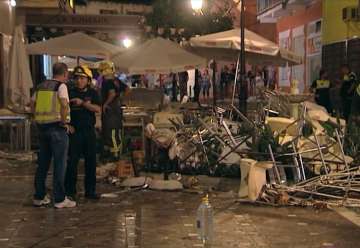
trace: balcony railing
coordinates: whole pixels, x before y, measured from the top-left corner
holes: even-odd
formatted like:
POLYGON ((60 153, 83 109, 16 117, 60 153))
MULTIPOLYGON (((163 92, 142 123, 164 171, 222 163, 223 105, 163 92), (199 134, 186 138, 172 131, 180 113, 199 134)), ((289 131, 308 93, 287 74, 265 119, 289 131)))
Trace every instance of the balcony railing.
POLYGON ((282 3, 282 0, 257 0, 257 14, 260 14, 273 7, 282 3))

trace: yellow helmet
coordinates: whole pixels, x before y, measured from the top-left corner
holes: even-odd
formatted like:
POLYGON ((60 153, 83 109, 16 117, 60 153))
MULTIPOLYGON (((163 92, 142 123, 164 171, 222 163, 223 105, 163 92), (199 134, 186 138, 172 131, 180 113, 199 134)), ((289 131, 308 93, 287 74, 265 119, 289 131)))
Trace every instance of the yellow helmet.
POLYGON ((98 69, 102 76, 103 75, 107 75, 114 74, 115 72, 114 64, 110 61, 101 61, 99 64, 99 65, 98 69))
POLYGON ((84 66, 78 66, 74 68, 74 76, 81 76, 88 77, 90 81, 93 77, 91 70, 88 67, 83 65, 84 66))

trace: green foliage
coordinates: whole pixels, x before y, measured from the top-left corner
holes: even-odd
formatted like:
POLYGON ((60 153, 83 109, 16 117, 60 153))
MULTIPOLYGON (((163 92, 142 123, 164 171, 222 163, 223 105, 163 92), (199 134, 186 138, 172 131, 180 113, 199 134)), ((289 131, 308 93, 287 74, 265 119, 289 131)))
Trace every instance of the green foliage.
POLYGON ((207 1, 207 5, 203 8, 203 14, 198 13, 194 13, 191 7, 190 0, 155 0, 153 4, 153 12, 146 16, 146 24, 152 27, 152 28, 155 33, 158 28, 165 28, 165 36, 171 37, 168 30, 169 28, 186 29, 183 35, 186 39, 195 35, 200 35, 222 31, 230 29, 233 27, 232 17, 224 14, 229 5, 228 0, 223 4, 222 8, 215 12, 210 10, 213 5, 213 1, 207 1))
POLYGON ((348 125, 347 130, 345 137, 344 149, 345 153, 346 154, 354 158, 354 164, 356 164, 360 163, 360 126, 355 124, 356 123, 350 123, 350 125, 348 125))

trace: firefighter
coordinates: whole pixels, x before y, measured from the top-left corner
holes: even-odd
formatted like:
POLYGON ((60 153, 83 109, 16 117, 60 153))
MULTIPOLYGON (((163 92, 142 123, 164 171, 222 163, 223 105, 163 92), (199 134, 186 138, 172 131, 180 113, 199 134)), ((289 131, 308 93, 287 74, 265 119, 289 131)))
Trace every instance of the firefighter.
POLYGON ((32 105, 34 114, 35 121, 38 125, 39 135, 39 143, 40 149, 38 161, 38 165, 35 176, 35 193, 33 203, 36 206, 41 206, 49 204, 50 200, 47 196, 45 183, 52 158, 53 156, 53 184, 54 208, 67 208, 76 206, 76 202, 72 201, 65 196, 64 181, 69 141, 68 134, 72 129, 69 125, 70 118, 69 113, 69 102, 68 91, 66 85, 68 74, 68 69, 65 63, 55 63, 53 66, 53 79, 44 81, 37 87, 34 101, 32 105))
POLYGON ((330 90, 331 84, 329 79, 328 78, 328 73, 323 69, 321 69, 320 72, 319 79, 315 80, 312 84, 311 87, 311 91, 315 92, 315 100, 317 104, 322 106, 325 107, 329 114, 333 113, 332 112, 332 108, 330 98, 330 90))
POLYGON ((349 66, 345 64, 341 66, 342 81, 340 90, 340 94, 342 101, 342 105, 343 117, 344 117, 347 122, 348 120, 350 115, 353 97, 354 97, 357 84, 357 77, 355 73, 351 71, 349 66))
POLYGON ((113 63, 108 61, 102 61, 99 66, 99 71, 103 77, 103 81, 101 89, 102 107, 102 134, 104 146, 103 157, 108 159, 114 161, 118 160, 120 155, 122 142, 121 141, 122 121, 122 117, 121 100, 122 96, 128 92, 128 86, 115 77, 115 72, 113 63))
POLYGON ((85 193, 85 198, 90 199, 99 199, 99 197, 96 193, 96 133, 95 129, 96 119, 96 113, 100 113, 100 100, 96 90, 91 87, 92 77, 92 73, 90 69, 85 66, 77 66, 73 72, 75 87, 69 91, 71 114, 71 126, 74 126, 75 132, 70 137, 69 157, 68 166, 66 173, 65 186, 67 196, 75 200, 77 192, 76 188, 77 176, 77 167, 81 155, 83 155, 85 160, 85 179, 84 183, 85 193))

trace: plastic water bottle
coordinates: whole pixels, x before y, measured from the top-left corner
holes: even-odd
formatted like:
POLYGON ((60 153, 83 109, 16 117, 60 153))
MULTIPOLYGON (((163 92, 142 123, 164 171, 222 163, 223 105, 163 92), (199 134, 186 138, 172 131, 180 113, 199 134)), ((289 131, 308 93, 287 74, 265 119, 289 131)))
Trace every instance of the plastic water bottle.
POLYGON ((198 208, 197 213, 197 218, 196 225, 200 240, 201 239, 203 243, 204 244, 209 244, 212 242, 213 236, 213 210, 211 204, 210 206, 208 195, 206 195, 202 200, 202 202, 198 208))

